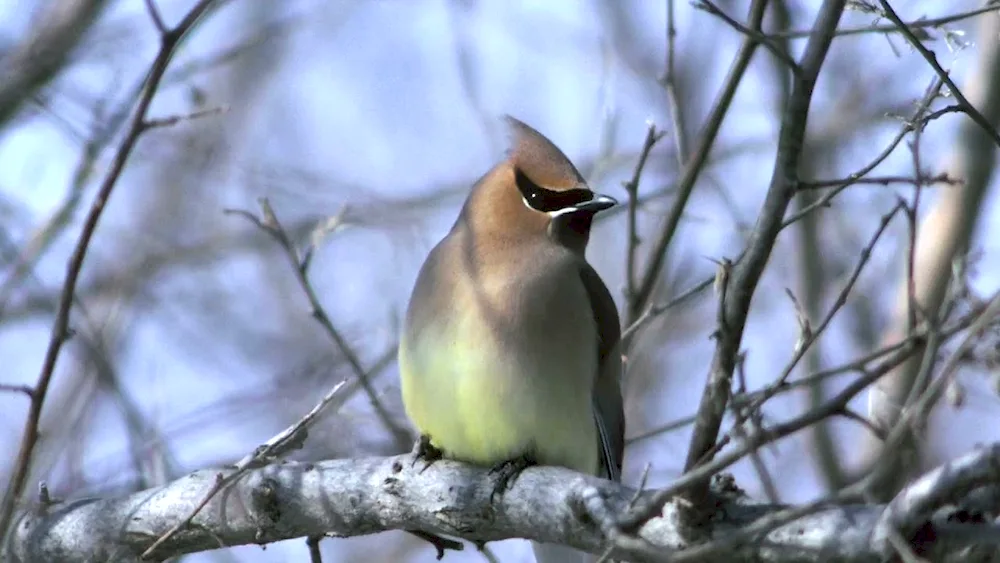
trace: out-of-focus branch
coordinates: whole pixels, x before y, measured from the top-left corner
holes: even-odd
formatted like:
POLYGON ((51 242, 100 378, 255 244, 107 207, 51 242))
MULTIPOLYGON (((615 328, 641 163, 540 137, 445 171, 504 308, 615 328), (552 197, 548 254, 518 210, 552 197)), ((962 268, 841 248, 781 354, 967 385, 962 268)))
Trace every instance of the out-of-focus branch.
POLYGON ((244 210, 227 210, 228 213, 233 213, 246 218, 276 240, 282 248, 293 269, 297 281, 309 303, 311 316, 321 325, 347 361, 368 397, 373 409, 394 438, 397 448, 405 451, 415 438, 405 429, 395 423, 392 416, 384 406, 369 378, 368 374, 357 355, 329 317, 314 290, 308 276, 314 250, 325 236, 342 225, 345 209, 339 214, 320 222, 312 231, 310 244, 300 255, 266 198, 261 198, 260 203, 262 214, 261 218, 244 210))
POLYGON ((924 58, 950 90, 950 94, 955 98, 962 111, 978 125, 982 128, 983 132, 992 139, 995 145, 1000 146, 1000 135, 995 126, 995 120, 987 119, 965 96, 962 91, 951 78, 948 72, 940 65, 934 52, 925 47, 919 38, 901 20, 887 0, 879 0, 887 18, 897 25, 899 31, 906 39, 924 58))
POLYGON ((748 28, 729 16, 726 12, 716 5, 710 0, 699 0, 693 3, 695 8, 704 10, 709 13, 718 17, 728 25, 737 31, 757 41, 767 49, 778 60, 785 64, 793 73, 797 72, 798 68, 794 59, 789 55, 788 51, 772 42, 772 39, 761 31, 748 28))
MULTIPOLYGON (((995 165, 996 145, 982 127, 970 120, 962 120, 952 154, 943 168, 949 176, 963 179, 965 184, 937 192, 938 200, 920 225, 917 236, 912 280, 904 279, 899 287, 894 321, 883 337, 883 342, 895 341, 905 337, 908 328, 910 283, 917 306, 931 319, 935 319, 944 302, 952 275, 954 261, 961 260, 969 248, 995 165)), ((874 386, 869 396, 868 416, 883 432, 892 429, 897 423, 908 397, 912 395, 921 363, 920 353, 902 365, 874 386)), ((1000 43, 993 41, 981 41, 978 61, 965 88, 971 103, 978 107, 989 123, 1000 123, 1000 82, 994 79, 1000 75, 1000 43)), ((863 448, 866 466, 881 456, 892 456, 896 461, 891 469, 883 473, 887 481, 873 489, 885 496, 894 494, 905 481, 908 474, 900 461, 913 455, 917 445, 915 440, 909 440, 900 448, 888 452, 879 440, 868 438, 863 448)), ((1000 29, 997 17, 981 18, 980 38, 995 37, 1000 29)))
MULTIPOLYGON (((1000 4, 988 2, 985 6, 937 18, 923 18, 906 23, 906 27, 918 33, 918 37, 922 39, 931 39, 926 31, 927 28, 936 28, 991 12, 1000 11, 1000 4)), ((872 33, 899 33, 900 27, 894 23, 880 25, 876 24, 858 27, 839 29, 835 32, 836 37, 872 33)), ((797 39, 809 37, 811 30, 779 32, 768 34, 773 38, 797 39)))
POLYGON ((0 59, 0 126, 6 124, 16 113, 24 102, 59 73, 87 31, 91 27, 106 4, 108 0, 50 0, 37 13, 36 28, 29 32, 29 37, 11 53, 0 59))
MULTIPOLYGON (((752 297, 782 226, 788 206, 798 187, 798 166, 803 148, 807 121, 814 87, 845 4, 845 0, 825 0, 814 23, 814 32, 807 44, 797 72, 792 77, 792 90, 784 109, 772 179, 756 224, 742 257, 734 266, 721 292, 719 324, 716 330, 717 343, 692 436, 685 465, 687 472, 706 462, 714 450, 731 391, 731 382, 752 297)), ((707 480, 691 491, 691 500, 696 507, 707 492, 707 480)))
MULTIPOLYGON (((451 461, 413 466, 409 456, 301 463, 285 462, 254 469, 224 486, 224 494, 216 495, 186 529, 159 546, 158 558, 230 546, 326 534, 344 537, 411 528, 483 542, 518 537, 566 545, 635 562, 673 561, 711 554, 718 560, 793 562, 880 560, 884 547, 875 531, 900 518, 883 518, 885 506, 854 504, 823 502, 795 507, 748 503, 736 486, 718 490, 719 519, 713 520, 713 542, 693 542, 678 517, 678 504, 672 504, 633 535, 613 531, 613 516, 637 500, 641 502, 657 491, 638 492, 619 484, 555 467, 528 468, 504 495, 491 502, 494 483, 487 470, 451 461)), ((23 561, 139 561, 138 555, 212 489, 236 472, 232 469, 198 471, 165 486, 122 498, 51 504, 24 517, 13 540, 13 555, 23 561)), ((912 495, 930 500, 950 497, 957 508, 941 513, 920 515, 919 520, 935 526, 948 523, 950 516, 963 510, 970 483, 1000 488, 1000 478, 993 469, 1000 463, 1000 444, 972 453, 961 465, 962 479, 941 479, 937 472, 917 484, 934 486, 932 491, 916 489, 912 495)), ((934 561, 952 560, 971 545, 979 523, 967 522, 923 548, 934 561)))
MULTIPOLYGON (((824 251, 824 239, 822 235, 823 217, 819 213, 806 215, 796 224, 797 250, 794 264, 798 268, 797 283, 798 299, 790 293, 795 309, 799 330, 795 353, 789 367, 794 368, 800 355, 804 361, 806 373, 820 373, 822 366, 822 345, 814 328, 823 314, 823 300, 830 283, 827 273, 830 269, 830 253, 824 251)), ((831 492, 838 489, 828 485, 840 482, 842 473, 841 459, 837 450, 837 441, 832 437, 830 421, 822 421, 810 430, 810 440, 814 455, 810 457, 831 492)), ((824 152, 809 135, 799 165, 799 176, 810 177, 819 166, 824 152)), ((784 107, 791 93, 791 77, 785 65, 775 63, 773 67, 774 81, 780 88, 779 108, 784 107)), ((792 27, 792 16, 787 0, 778 0, 773 3, 774 27, 780 32, 792 27)), ((826 379, 818 378, 808 384, 808 403, 810 408, 820 404, 825 398, 826 379)), ((797 211, 814 204, 820 195, 814 192, 803 191, 792 201, 797 211)), ((777 47, 789 57, 793 51, 790 38, 774 38, 777 47)), ((856 272, 863 268, 871 248, 880 236, 881 228, 862 255, 856 272)), ((845 295, 855 286, 852 280, 840 295, 845 295)), ((734 399, 734 409, 739 410, 734 399)), ((826 326, 820 321, 821 330, 826 326)))
POLYGON ((68 264, 67 272, 50 338, 39 377, 35 386, 11 481, 5 491, 0 511, 0 545, 12 518, 16 501, 23 491, 31 464, 33 451, 38 439, 38 427, 45 399, 62 346, 70 335, 69 318, 78 279, 94 232, 111 194, 138 139, 146 129, 146 115, 158 86, 176 50, 188 33, 217 0, 200 0, 175 27, 160 36, 160 48, 150 68, 143 93, 139 100, 126 134, 117 151, 107 174, 98 189, 68 264))
POLYGON ((675 0, 667 0, 666 37, 666 58, 664 75, 661 79, 661 83, 667 95, 667 100, 671 119, 672 139, 673 139, 679 167, 683 167, 688 159, 688 141, 684 115, 680 103, 680 97, 678 93, 678 76, 676 70, 676 39, 677 33, 674 21, 675 7, 675 0))
MULTIPOLYGON (((911 117, 907 118, 900 130, 886 148, 867 164, 860 169, 844 178, 844 182, 827 192, 824 196, 802 208, 785 219, 783 227, 793 224, 816 210, 829 205, 832 200, 847 188, 854 185, 883 162, 890 156, 909 133, 944 115, 941 110, 928 113, 928 109, 938 96, 943 83, 940 78, 935 78, 911 117)), ((800 188, 809 188, 813 182, 805 182, 800 184, 800 188)))
MULTIPOLYGON (((625 320, 627 325, 633 324, 648 307, 661 272, 668 248, 679 225, 680 219, 702 170, 705 166, 721 126, 752 57, 759 44, 757 40, 748 36, 744 40, 735 57, 724 84, 697 139, 695 147, 684 166, 683 173, 679 181, 675 200, 665 222, 649 250, 649 258, 635 292, 629 299, 625 320)), ((759 32, 766 7, 766 0, 754 0, 750 7, 747 28, 759 32)))

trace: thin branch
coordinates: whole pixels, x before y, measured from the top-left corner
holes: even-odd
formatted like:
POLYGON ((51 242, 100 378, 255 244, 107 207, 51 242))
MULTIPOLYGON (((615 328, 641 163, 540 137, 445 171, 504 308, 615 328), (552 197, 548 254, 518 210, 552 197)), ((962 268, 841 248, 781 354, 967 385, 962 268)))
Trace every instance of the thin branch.
POLYGON ((158 32, 162 36, 167 34, 168 30, 156 5, 154 0, 145 0, 146 9, 158 32))
POLYGON ((632 341, 639 330, 656 317, 665 313, 671 309, 684 303, 712 286, 715 279, 714 276, 703 280, 676 297, 665 303, 651 305, 644 310, 641 315, 623 330, 621 338, 624 350, 628 350, 632 341))
POLYGON ((346 209, 319 224, 314 230, 309 247, 303 252, 301 257, 290 237, 279 221, 267 198, 259 198, 259 204, 261 208, 262 218, 247 211, 227 209, 226 213, 244 217, 273 238, 279 245, 289 261, 298 284, 310 306, 310 314, 321 326, 347 361, 356 377, 361 384, 376 414, 393 436, 399 449, 404 450, 414 441, 410 433, 395 423, 391 415, 379 399, 378 394, 370 380, 368 374, 357 355, 340 332, 334 325, 322 305, 309 279, 308 273, 314 248, 326 234, 335 230, 342 224, 346 209))
POLYGON ((175 126, 180 123, 194 120, 210 116, 218 115, 229 111, 229 106, 218 106, 184 114, 150 119, 146 121, 145 126, 149 129, 175 126))
POLYGON ((658 426, 625 439, 626 447, 636 442, 674 431, 694 423, 696 419, 696 415, 692 415, 658 426))
POLYGON ((684 114, 680 106, 677 84, 677 79, 675 59, 677 33, 674 21, 675 0, 667 0, 666 43, 666 55, 665 70, 661 83, 666 92, 671 120, 672 136, 678 163, 678 167, 682 168, 687 161, 689 149, 684 114))
POLYGON ((144 550, 141 557, 148 560, 157 549, 191 524, 194 519, 223 488, 235 482, 251 470, 264 466, 292 450, 301 448, 309 429, 319 416, 335 399, 342 404, 347 395, 342 391, 347 381, 342 381, 329 390, 320 401, 301 419, 273 437, 236 463, 232 471, 224 476, 221 472, 217 474, 213 484, 202 498, 187 515, 166 531, 144 550))
POLYGON ((5 124, 18 112, 22 104, 57 76, 88 31, 108 4, 107 0, 61 0, 47 3, 44 11, 39 13, 37 28, 29 31, 29 36, 24 43, 0 58, 0 74, 3 78, 0 82, 0 125, 5 124))
POLYGON ((779 385, 783 384, 792 373, 799 362, 815 342, 821 337, 836 315, 846 303, 854 287, 870 258, 875 246, 896 214, 906 206, 903 202, 898 202, 890 211, 883 215, 878 226, 866 245, 862 250, 853 270, 844 286, 838 294, 832 305, 815 330, 810 330, 796 347, 795 353, 782 372, 778 379, 779 385))
MULTIPOLYGON (((932 331, 926 327, 899 341, 882 347, 868 354, 853 359, 835 367, 824 369, 800 378, 790 381, 777 380, 758 390, 741 395, 736 393, 731 400, 734 408, 740 408, 749 403, 752 408, 757 408, 765 402, 776 395, 789 392, 828 379, 853 373, 867 374, 871 363, 890 356, 899 361, 896 365, 888 366, 890 369, 909 359, 924 341, 928 340, 930 335, 937 334, 942 341, 948 340, 960 332, 966 330, 976 319, 983 309, 978 307, 972 314, 964 316, 947 328, 932 331), (901 355, 897 353, 904 348, 911 349, 910 353, 901 355)), ((879 366, 887 366, 884 360, 879 366)))
POLYGON ((774 44, 772 38, 761 31, 748 28, 731 17, 710 0, 697 0, 693 5, 695 9, 701 9, 719 18, 725 23, 740 33, 745 35, 758 42, 762 45, 777 59, 786 65, 791 70, 793 74, 797 74, 799 69, 795 60, 782 48, 774 44))
POLYGON ((937 117, 932 117, 933 114, 926 114, 928 108, 938 96, 943 85, 940 78, 935 77, 932 82, 911 118, 904 121, 904 125, 885 149, 865 166, 845 178, 846 182, 829 191, 822 198, 807 206, 785 219, 782 228, 789 226, 815 210, 828 206, 832 200, 844 190, 855 184, 888 158, 908 134, 915 129, 924 127, 928 122, 937 117))
POLYGON ((0 383, 0 392, 19 393, 26 395, 29 399, 33 399, 35 392, 31 386, 25 385, 6 384, 0 383))
MULTIPOLYGON (((956 14, 935 18, 926 19, 922 18, 905 24, 906 27, 912 30, 931 28, 939 28, 945 25, 992 12, 1000 11, 1000 5, 988 2, 985 6, 956 14)), ((834 36, 839 37, 871 33, 891 33, 900 31, 899 25, 895 24, 872 25, 837 30, 834 36)), ((809 37, 811 30, 793 31, 772 33, 768 36, 776 39, 780 38, 793 39, 809 37)), ((929 39, 924 32, 925 39, 929 39)))
POLYGON ((176 50, 188 33, 217 0, 201 0, 187 14, 177 26, 161 36, 160 48, 150 68, 142 95, 139 100, 126 134, 115 155, 109 170, 98 190, 85 220, 67 267, 67 272, 49 342, 35 390, 16 459, 13 475, 0 506, 0 545, 9 526, 17 499, 21 495, 30 470, 33 452, 38 439, 38 428, 43 406, 62 346, 70 335, 69 318, 77 282, 92 238, 105 207, 127 161, 140 136, 145 130, 145 117, 158 86, 176 50))
POLYGON ((838 393, 817 407, 787 421, 767 427, 761 432, 749 435, 747 440, 725 451, 713 459, 687 471, 670 486, 657 492, 646 502, 621 518, 619 525, 625 533, 633 532, 661 513, 665 504, 671 499, 701 486, 714 475, 743 459, 749 452, 793 434, 827 418, 838 414, 855 397, 913 353, 915 346, 911 344, 900 349, 853 381, 838 393))
MULTIPOLYGON (((692 436, 685 465, 686 472, 704 462, 708 453, 715 449, 720 427, 727 408, 733 374, 752 297, 782 226, 788 206, 797 189, 797 172, 804 141, 806 124, 814 88, 846 0, 825 0, 814 23, 814 32, 807 45, 800 64, 800 72, 792 77, 793 87, 783 114, 778 146, 771 182, 756 225, 747 244, 745 254, 735 265, 726 285, 727 298, 723 304, 722 321, 719 326, 716 347, 692 436)), ((707 481, 703 481, 690 491, 690 500, 696 507, 707 492, 707 481)))
MULTIPOLYGON (((746 37, 735 57, 725 82, 716 99, 697 140, 694 150, 686 164, 677 188, 676 199, 661 229, 649 251, 649 259, 633 300, 634 306, 626 313, 626 322, 632 325, 648 305, 660 276, 667 250, 677 230, 681 217, 711 150, 740 83, 759 44, 754 38, 746 37)), ((748 28, 760 32, 767 0, 753 0, 750 9, 748 28)))
MULTIPOLYGON (((982 332, 1000 316, 1000 289, 989 300, 984 310, 978 316, 959 345, 952 353, 942 368, 940 373, 923 391, 916 400, 910 402, 909 408, 905 409, 886 439, 883 448, 887 451, 895 451, 912 433, 915 424, 926 419, 932 408, 944 394, 952 379, 968 353, 980 337, 982 332)), ((875 483, 880 469, 891 467, 890 456, 884 456, 875 462, 868 480, 875 483)), ((928 350, 932 350, 936 347, 928 345, 928 350)), ((933 365, 933 361, 926 364, 933 365)), ((932 352, 928 357, 934 356, 932 352)))
POLYGON ((987 118, 972 104, 966 98, 958 86, 951 78, 948 72, 941 67, 934 52, 926 48, 913 32, 899 17, 887 0, 879 0, 887 18, 891 20, 898 28, 900 32, 913 47, 922 55, 938 76, 948 87, 950 91, 964 112, 982 128, 983 132, 991 138, 998 147, 1000 147, 1000 135, 987 118))
POLYGON ((622 183, 628 195, 627 208, 627 230, 626 271, 626 298, 630 303, 635 292, 636 274, 636 256, 640 241, 638 236, 637 215, 639 201, 638 192, 640 180, 648 158, 652 150, 658 141, 663 138, 664 133, 657 131, 655 124, 650 122, 647 127, 647 133, 635 167, 631 179, 622 183))
POLYGON ((859 184, 888 186, 892 184, 901 183, 926 186, 926 185, 941 184, 956 186, 963 184, 964 180, 951 177, 946 171, 935 175, 922 175, 913 177, 899 176, 870 176, 858 178, 842 178, 826 180, 817 180, 800 183, 800 189, 821 189, 841 186, 846 184, 855 185, 859 184))

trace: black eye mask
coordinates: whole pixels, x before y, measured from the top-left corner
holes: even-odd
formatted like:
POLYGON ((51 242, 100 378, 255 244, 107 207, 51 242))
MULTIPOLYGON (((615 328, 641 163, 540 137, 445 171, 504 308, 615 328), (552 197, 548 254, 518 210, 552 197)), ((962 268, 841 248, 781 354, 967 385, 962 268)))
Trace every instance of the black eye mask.
POLYGON ((574 207, 582 203, 590 201, 594 198, 594 193, 587 189, 576 188, 564 191, 556 191, 543 188, 533 182, 519 170, 515 170, 515 182, 523 198, 531 208, 544 213, 550 213, 574 207))

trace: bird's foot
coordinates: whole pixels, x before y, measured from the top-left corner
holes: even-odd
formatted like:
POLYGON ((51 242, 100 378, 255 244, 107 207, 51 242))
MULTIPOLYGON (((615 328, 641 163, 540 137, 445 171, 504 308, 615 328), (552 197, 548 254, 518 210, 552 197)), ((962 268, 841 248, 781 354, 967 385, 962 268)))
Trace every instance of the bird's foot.
POLYGON ((491 502, 511 488, 519 475, 527 468, 537 464, 530 454, 523 454, 517 457, 498 463, 491 468, 489 473, 496 476, 496 481, 493 492, 491 494, 491 502))
POLYGON ((411 467, 415 466, 418 461, 423 461, 425 464, 420 473, 424 471, 437 460, 442 459, 443 455, 443 451, 436 447, 432 444, 430 436, 422 433, 415 443, 412 450, 413 459, 411 463, 411 467))

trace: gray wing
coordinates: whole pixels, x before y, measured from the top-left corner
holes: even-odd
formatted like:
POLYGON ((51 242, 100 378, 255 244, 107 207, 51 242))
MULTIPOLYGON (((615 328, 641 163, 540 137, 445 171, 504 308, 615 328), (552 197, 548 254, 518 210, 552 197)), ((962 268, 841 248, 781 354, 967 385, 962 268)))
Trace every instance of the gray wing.
POLYGON ((621 329, 617 308, 609 291, 594 269, 585 262, 580 269, 581 279, 587 291, 598 330, 599 371, 593 392, 593 403, 595 420, 599 434, 602 463, 609 479, 616 481, 620 481, 624 447, 624 414, 621 387, 622 366, 620 345, 621 329))

